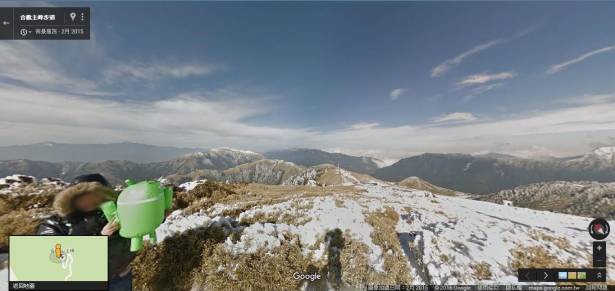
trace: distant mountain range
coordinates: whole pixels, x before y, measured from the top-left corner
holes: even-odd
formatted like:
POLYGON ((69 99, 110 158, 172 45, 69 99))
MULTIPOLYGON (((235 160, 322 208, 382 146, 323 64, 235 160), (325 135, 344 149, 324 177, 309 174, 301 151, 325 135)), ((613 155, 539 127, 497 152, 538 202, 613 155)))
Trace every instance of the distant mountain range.
POLYGON ((57 177, 69 181, 79 175, 87 173, 101 173, 114 184, 121 183, 127 178, 138 180, 172 176, 189 178, 197 172, 202 172, 214 173, 205 176, 214 176, 220 171, 265 158, 261 155, 253 152, 237 150, 228 148, 219 148, 204 152, 196 152, 181 156, 172 160, 162 162, 142 163, 137 163, 129 161, 115 161, 117 160, 94 162, 47 162, 24 160, 18 160, 0 161, 0 176, 5 176, 17 173, 41 177, 57 177))
MULTIPOLYGON (((192 148, 167 147, 133 143, 87 144, 72 144, 49 142, 25 145, 0 146, 0 160, 24 160, 50 162, 65 162, 69 161, 78 162, 128 161, 136 163, 151 163, 180 160, 187 161, 180 156, 198 155, 209 154, 207 150, 192 148)), ((383 162, 377 159, 369 157, 358 157, 337 153, 330 153, 325 151, 313 149, 291 149, 267 152, 260 157, 275 160, 283 160, 307 167, 324 164, 338 165, 342 168, 361 173, 371 173, 380 166, 383 162)), ((226 169, 238 164, 235 162, 228 163, 214 158, 208 161, 221 164, 203 164, 203 169, 226 169)), ((242 150, 234 150, 240 152, 242 150)))
POLYGON ((554 158, 543 160, 533 160, 498 154, 475 155, 459 154, 425 154, 400 160, 393 165, 375 170, 373 176, 380 179, 390 181, 401 181, 410 176, 416 176, 442 187, 469 193, 485 194, 534 183, 560 180, 567 181, 575 181, 582 180, 604 182, 610 182, 615 181, 615 162, 614 158, 615 147, 602 147, 582 156, 567 158, 554 158))
MULTIPOLYGON (((52 162, 48 161, 35 161, 28 159, 17 159, 11 155, 12 160, 0 161, 0 176, 23 174, 39 177, 56 177, 67 180, 84 173, 98 172, 104 174, 114 183, 120 183, 127 178, 140 180, 165 177, 175 182, 181 182, 199 179, 209 179, 233 182, 254 182, 270 184, 283 183, 287 178, 301 173, 310 174, 309 168, 326 164, 356 173, 366 174, 385 181, 399 182, 409 177, 418 177, 436 185, 454 191, 478 194, 487 194, 528 184, 553 181, 582 181, 615 182, 615 147, 602 147, 584 155, 567 158, 554 158, 538 160, 521 158, 495 153, 479 155, 455 154, 425 154, 403 159, 389 166, 380 168, 380 160, 368 157, 359 157, 313 149, 296 149, 268 152, 264 154, 228 148, 219 148, 206 151, 193 151, 186 153, 189 149, 159 147, 135 144, 81 145, 54 144, 47 146, 40 144, 24 147, 41 149, 37 154, 60 159, 59 151, 52 149, 45 154, 43 148, 81 148, 83 153, 88 149, 110 147, 99 152, 128 157, 130 152, 119 149, 141 149, 159 154, 148 157, 162 157, 173 152, 183 153, 165 161, 137 162, 133 160, 71 161, 52 162), (118 148, 118 152, 112 154, 112 148, 118 148)), ((416 184, 418 180, 407 180, 406 183, 416 184)), ((139 157, 146 157, 143 152, 139 157)))
POLYGON ((114 160, 125 160, 140 163, 157 162, 170 160, 182 155, 193 152, 202 151, 202 149, 198 149, 171 147, 157 146, 134 143, 89 144, 72 144, 48 142, 26 145, 0 146, 0 160, 9 160, 24 159, 36 161, 57 162, 71 161, 88 162, 114 160))

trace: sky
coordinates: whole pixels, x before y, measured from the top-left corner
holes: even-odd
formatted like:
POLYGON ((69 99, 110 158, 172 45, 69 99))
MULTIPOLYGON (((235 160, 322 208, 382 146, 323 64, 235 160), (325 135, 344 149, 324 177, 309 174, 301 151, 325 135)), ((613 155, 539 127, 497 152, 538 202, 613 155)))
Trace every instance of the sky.
MULTIPOLYGON (((93 35, 90 41, 0 41, 0 145, 26 144, 42 142, 89 143, 135 142, 158 145, 207 148, 225 146, 260 151, 288 148, 314 148, 392 160, 426 152, 465 153, 499 152, 528 157, 549 155, 562 156, 581 154, 601 145, 615 145, 615 3, 601 2, 189 2, 27 2, 35 6, 91 6, 93 35)), ((4 7, 15 3, 0 2, 4 7)))

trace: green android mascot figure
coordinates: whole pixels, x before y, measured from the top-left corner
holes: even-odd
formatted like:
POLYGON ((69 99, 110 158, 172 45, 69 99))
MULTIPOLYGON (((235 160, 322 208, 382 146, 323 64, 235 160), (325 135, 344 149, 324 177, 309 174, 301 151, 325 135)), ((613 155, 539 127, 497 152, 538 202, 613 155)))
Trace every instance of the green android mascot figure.
POLYGON ((120 236, 131 239, 131 244, 130 251, 135 252, 141 249, 143 245, 143 236, 148 235, 150 243, 156 243, 156 235, 155 230, 163 221, 165 217, 165 211, 171 209, 173 192, 171 188, 162 187, 158 181, 143 181, 136 184, 130 180, 126 180, 127 187, 120 194, 116 202, 110 201, 100 206, 108 221, 117 220, 121 227, 119 232, 120 236))

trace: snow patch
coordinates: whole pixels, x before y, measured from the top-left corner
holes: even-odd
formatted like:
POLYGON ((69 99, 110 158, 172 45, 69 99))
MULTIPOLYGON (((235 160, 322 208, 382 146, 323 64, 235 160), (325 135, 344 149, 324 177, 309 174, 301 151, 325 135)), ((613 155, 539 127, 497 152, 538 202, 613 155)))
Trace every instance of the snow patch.
POLYGON ((247 155, 260 155, 257 153, 252 151, 246 150, 237 149, 228 147, 221 147, 217 148, 211 149, 211 151, 216 152, 234 152, 241 153, 247 155))
POLYGON ((294 213, 298 211, 292 207, 306 203, 313 203, 313 207, 300 214, 303 216, 313 218, 308 222, 302 225, 275 224, 265 223, 267 224, 255 223, 245 228, 240 241, 234 244, 228 239, 226 245, 229 251, 251 253, 262 247, 269 249, 279 246, 285 234, 298 237, 305 248, 304 255, 309 255, 309 249, 315 249, 312 255, 313 260, 322 260, 325 252, 324 238, 327 232, 339 228, 342 232, 349 230, 353 238, 365 243, 371 251, 370 256, 370 263, 374 265, 377 270, 382 270, 382 251, 380 247, 374 244, 371 238, 372 228, 365 220, 363 207, 359 202, 345 199, 343 208, 337 207, 333 197, 319 197, 300 200, 298 205, 296 199, 277 204, 264 206, 249 210, 241 214, 239 220, 251 217, 259 213, 294 213))
POLYGON ((338 169, 340 174, 342 178, 342 185, 347 186, 349 186, 361 184, 361 182, 349 172, 343 169, 339 168, 338 169))
POLYGON ((204 183, 208 180, 207 179, 204 179, 200 180, 192 181, 180 184, 178 187, 183 189, 184 191, 188 191, 192 190, 199 185, 204 183))
POLYGON ((465 166, 463 170, 465 172, 469 170, 472 165, 472 162, 468 162, 465 166))

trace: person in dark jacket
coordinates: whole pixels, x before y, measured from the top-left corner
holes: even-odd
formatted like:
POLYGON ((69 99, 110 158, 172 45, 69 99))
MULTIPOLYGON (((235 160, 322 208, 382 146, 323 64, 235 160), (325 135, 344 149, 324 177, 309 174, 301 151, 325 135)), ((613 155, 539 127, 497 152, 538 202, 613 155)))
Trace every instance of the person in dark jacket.
POLYGON ((108 246, 109 266, 109 291, 132 290, 132 276, 129 265, 136 255, 130 251, 130 239, 120 237, 118 233, 119 227, 118 222, 108 222, 99 207, 103 202, 117 199, 117 194, 111 187, 107 180, 101 174, 88 174, 76 178, 70 186, 55 197, 53 206, 56 213, 43 220, 38 230, 37 235, 78 235, 82 236, 95 235, 104 235, 109 236, 108 246))

